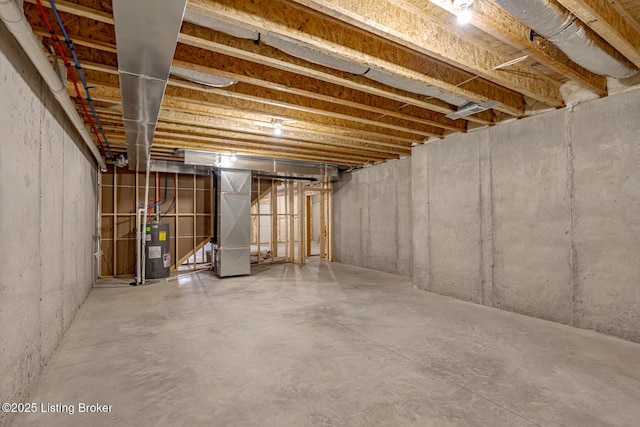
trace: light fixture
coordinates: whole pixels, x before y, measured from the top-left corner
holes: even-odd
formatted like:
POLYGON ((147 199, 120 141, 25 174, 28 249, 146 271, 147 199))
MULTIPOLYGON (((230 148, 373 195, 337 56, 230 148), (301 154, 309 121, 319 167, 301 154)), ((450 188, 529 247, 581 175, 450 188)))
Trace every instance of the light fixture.
POLYGON ((472 18, 472 13, 469 8, 474 0, 453 0, 453 7, 459 9, 460 11, 457 18, 459 24, 464 25, 468 24, 472 18))
POLYGON ((467 24, 471 21, 472 15, 471 11, 466 7, 462 9, 462 10, 458 16, 458 23, 462 25, 466 25, 467 24))
POLYGON ((282 131, 283 123, 282 119, 273 119, 272 121, 272 125, 274 129, 274 134, 277 135, 281 135, 282 131))
POLYGON ((231 161, 234 162, 237 160, 237 157, 235 153, 233 153, 230 158, 231 161))

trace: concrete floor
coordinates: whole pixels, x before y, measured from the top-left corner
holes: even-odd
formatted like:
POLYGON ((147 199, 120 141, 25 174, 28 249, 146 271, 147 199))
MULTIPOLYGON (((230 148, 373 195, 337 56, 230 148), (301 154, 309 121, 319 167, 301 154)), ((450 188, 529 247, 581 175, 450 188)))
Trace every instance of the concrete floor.
POLYGON ((207 272, 196 273, 170 282, 134 288, 127 285, 104 285, 94 289, 33 390, 30 402, 73 405, 76 413, 43 413, 19 415, 13 426, 121 426, 183 425, 198 426, 571 426, 638 426, 640 422, 640 345, 591 332, 530 318, 412 289, 409 279, 350 266, 324 263, 315 258, 302 268, 289 264, 255 268, 252 276, 219 280, 207 272), (78 403, 113 405, 110 413, 78 414, 78 403))

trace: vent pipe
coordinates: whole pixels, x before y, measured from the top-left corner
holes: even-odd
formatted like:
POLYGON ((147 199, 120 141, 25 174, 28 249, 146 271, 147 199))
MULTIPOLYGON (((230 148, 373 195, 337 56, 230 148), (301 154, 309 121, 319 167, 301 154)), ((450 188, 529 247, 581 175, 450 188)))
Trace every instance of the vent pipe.
POLYGON ((155 0, 113 0, 114 15, 120 85, 129 168, 136 170, 146 170, 147 163, 169 74, 186 5, 186 0, 159 1, 155 0))
POLYGON ((629 63, 614 57, 611 52, 604 50, 589 33, 584 23, 557 3, 547 0, 494 0, 500 7, 532 29, 536 33, 544 37, 553 43, 573 61, 588 70, 594 73, 621 79, 630 77, 638 71, 629 63))
POLYGON ((49 60, 46 52, 40 41, 36 38, 21 9, 15 0, 0 0, 0 18, 19 43, 39 73, 62 108, 65 112, 96 159, 101 169, 106 171, 106 164, 104 159, 97 147, 76 108, 75 104, 70 98, 66 90, 66 82, 62 82, 49 60))

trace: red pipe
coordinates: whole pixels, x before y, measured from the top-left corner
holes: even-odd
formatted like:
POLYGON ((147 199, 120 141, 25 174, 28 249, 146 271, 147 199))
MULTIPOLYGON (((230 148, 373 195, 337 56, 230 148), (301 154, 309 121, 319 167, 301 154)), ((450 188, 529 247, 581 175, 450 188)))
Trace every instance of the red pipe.
POLYGON ((45 10, 40 0, 37 0, 38 8, 47 28, 51 35, 55 46, 61 57, 67 70, 68 75, 70 75, 76 91, 77 96, 80 102, 86 121, 91 125, 91 130, 96 138, 103 156, 105 155, 104 147, 95 126, 93 119, 88 112, 80 91, 77 80, 70 64, 63 50, 59 39, 55 33, 51 24, 46 15, 45 10))

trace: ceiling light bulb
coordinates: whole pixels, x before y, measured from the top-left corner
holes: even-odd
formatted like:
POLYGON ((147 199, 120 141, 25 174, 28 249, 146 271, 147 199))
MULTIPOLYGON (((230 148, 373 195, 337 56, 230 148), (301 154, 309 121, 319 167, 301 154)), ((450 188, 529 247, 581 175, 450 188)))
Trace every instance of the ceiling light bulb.
POLYGON ((457 18, 459 24, 461 25, 465 25, 469 23, 471 21, 472 17, 472 13, 469 9, 468 7, 463 7, 460 13, 457 18))
POLYGON ((238 159, 237 158, 235 154, 232 154, 230 158, 231 161, 234 162, 238 159))
POLYGON ((274 130, 274 134, 277 135, 281 135, 282 132, 281 125, 279 127, 275 127, 274 130))

